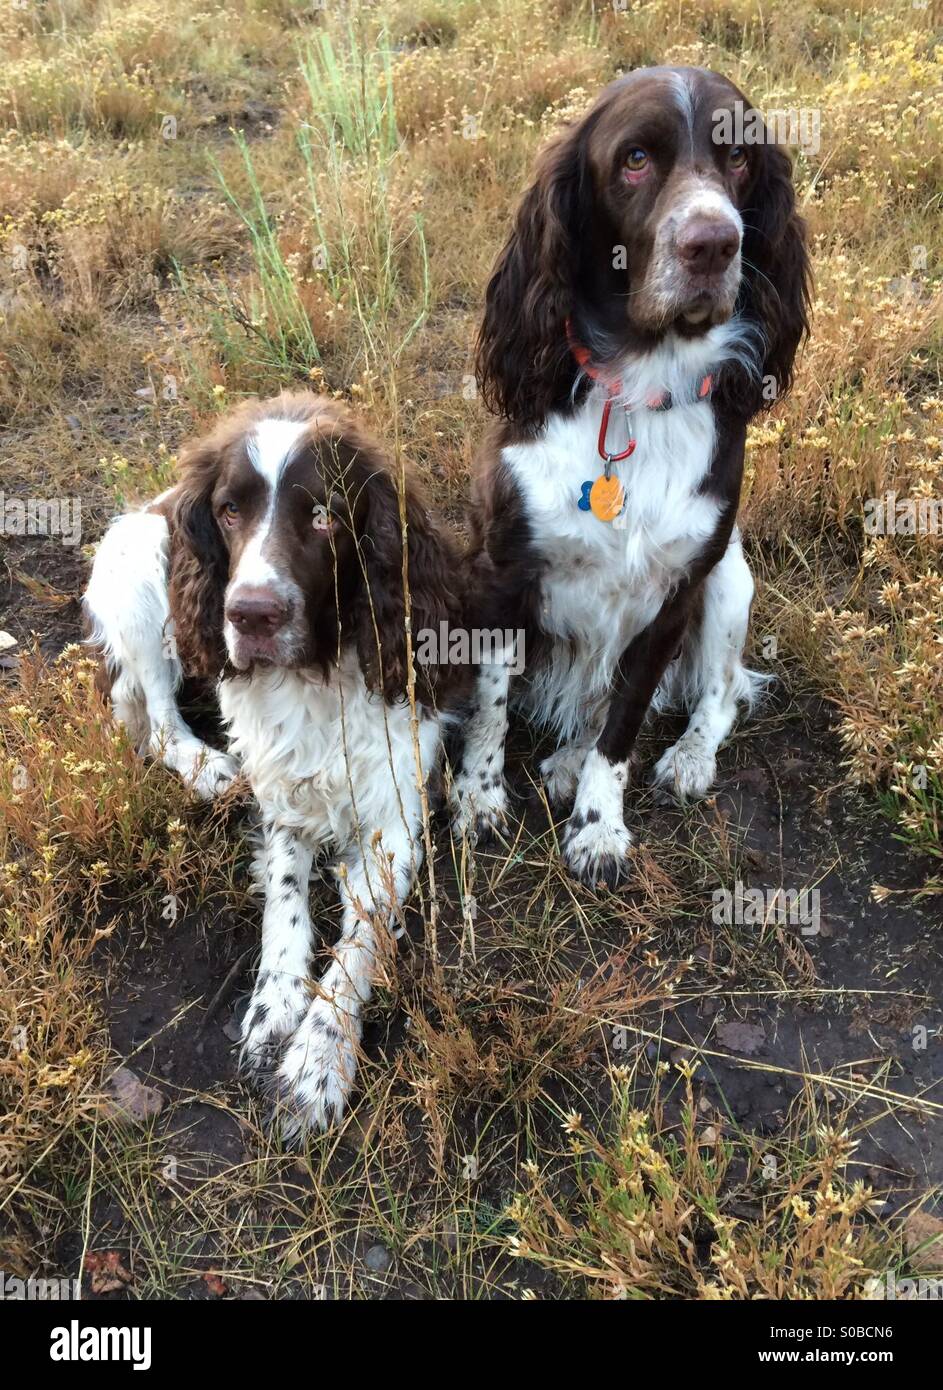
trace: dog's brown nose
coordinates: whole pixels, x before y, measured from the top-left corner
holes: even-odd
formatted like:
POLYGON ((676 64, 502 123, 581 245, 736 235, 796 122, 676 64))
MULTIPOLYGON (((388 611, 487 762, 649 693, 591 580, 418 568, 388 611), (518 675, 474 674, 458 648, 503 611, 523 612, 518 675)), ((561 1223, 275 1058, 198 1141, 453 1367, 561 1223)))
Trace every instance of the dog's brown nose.
POLYGON ((270 637, 277 633, 289 619, 289 605, 270 590, 246 588, 236 592, 227 603, 226 616, 240 634, 256 637, 270 637))
POLYGON ((677 242, 677 254, 687 269, 695 274, 703 275, 717 274, 726 269, 738 251, 740 242, 738 230, 731 222, 702 219, 698 219, 685 228, 677 242))

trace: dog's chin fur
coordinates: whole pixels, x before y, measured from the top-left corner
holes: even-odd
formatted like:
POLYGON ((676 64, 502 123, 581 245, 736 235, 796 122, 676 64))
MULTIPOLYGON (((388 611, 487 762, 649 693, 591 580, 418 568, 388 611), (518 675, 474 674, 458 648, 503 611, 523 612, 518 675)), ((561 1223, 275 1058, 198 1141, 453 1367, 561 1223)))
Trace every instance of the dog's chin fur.
POLYGON ((731 316, 731 311, 704 306, 684 311, 673 320, 671 327, 684 337, 700 337, 711 329, 729 322, 731 316))
POLYGON ((294 639, 287 640, 282 636, 277 637, 269 643, 261 644, 251 639, 240 638, 227 630, 225 637, 226 650, 231 666, 241 674, 247 674, 256 669, 276 669, 295 670, 314 663, 302 644, 294 639))
POLYGON ((700 283, 696 280, 689 282, 674 273, 670 284, 658 284, 658 275, 652 274, 644 282, 634 297, 630 291, 626 300, 626 324, 629 334, 650 340, 652 348, 677 328, 684 336, 692 337, 728 322, 736 313, 738 301, 744 287, 744 273, 738 259, 735 270, 700 283))
POLYGON ((705 334, 712 328, 720 326, 730 321, 734 314, 736 306, 736 296, 713 296, 708 293, 703 298, 695 296, 666 310, 656 323, 638 323, 637 330, 660 339, 676 331, 682 336, 692 338, 705 334))
POLYGON ((698 299, 681 310, 677 317, 692 327, 701 326, 705 328, 727 322, 732 314, 735 301, 726 299, 719 301, 708 295, 702 299, 698 299))

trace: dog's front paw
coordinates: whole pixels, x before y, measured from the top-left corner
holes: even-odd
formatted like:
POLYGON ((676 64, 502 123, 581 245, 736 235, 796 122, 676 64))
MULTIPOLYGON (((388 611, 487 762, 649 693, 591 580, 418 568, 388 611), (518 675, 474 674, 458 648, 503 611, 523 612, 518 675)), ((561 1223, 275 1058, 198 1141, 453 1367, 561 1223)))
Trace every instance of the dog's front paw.
POLYGON ((680 740, 665 752, 654 768, 652 782, 655 787, 668 790, 678 799, 683 801, 700 799, 707 795, 716 777, 716 759, 712 751, 699 739, 687 739, 683 735, 680 740))
POLYGON ((237 777, 239 770, 236 760, 229 755, 207 747, 195 756, 190 770, 184 773, 184 779, 195 794, 205 800, 211 800, 221 795, 237 777))
POLYGON ((629 871, 629 853, 632 843, 631 835, 622 821, 589 820, 575 812, 564 833, 562 850, 564 861, 571 874, 585 884, 594 888, 601 884, 614 888, 629 871))
POLYGON ((240 1069, 248 1073, 267 1070, 273 1065, 283 1042, 292 1035, 305 1015, 311 1001, 306 980, 290 975, 281 975, 275 972, 264 972, 259 975, 242 1023, 239 1062, 240 1069))
POLYGON ((453 801, 455 809, 453 824, 456 833, 467 837, 481 847, 497 838, 506 837, 508 826, 508 796, 502 775, 486 772, 479 774, 460 774, 455 780, 453 787, 453 801))
POLYGON ((341 1118, 355 1079, 360 1029, 359 1020, 336 1008, 327 999, 319 998, 312 1003, 290 1042, 275 1077, 275 1122, 286 1142, 295 1142, 309 1131, 324 1131, 341 1118))

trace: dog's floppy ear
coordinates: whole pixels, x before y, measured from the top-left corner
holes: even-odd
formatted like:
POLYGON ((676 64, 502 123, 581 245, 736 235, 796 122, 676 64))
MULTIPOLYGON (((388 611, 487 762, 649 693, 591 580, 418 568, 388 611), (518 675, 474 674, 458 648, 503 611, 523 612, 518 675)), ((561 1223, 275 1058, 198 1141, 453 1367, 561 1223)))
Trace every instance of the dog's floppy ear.
POLYGON ((763 377, 767 380, 762 399, 755 408, 767 406, 790 389, 797 350, 809 330, 809 311, 811 299, 811 272, 805 224, 797 210, 789 156, 772 142, 760 146, 760 163, 756 182, 743 215, 745 225, 743 253, 746 294, 745 316, 758 324, 764 338, 763 377))
POLYGON ((223 605, 228 576, 228 555, 211 508, 211 497, 220 466, 219 448, 214 436, 185 447, 182 457, 184 477, 177 496, 172 517, 169 586, 169 598, 176 652, 186 675, 206 678, 216 676, 222 668, 225 657, 223 638, 223 605))
POLYGON ((587 196, 583 145, 587 122, 582 122, 547 146, 539 160, 536 178, 521 202, 509 237, 499 256, 486 291, 484 315, 478 338, 477 380, 486 404, 493 412, 525 428, 538 424, 551 409, 565 401, 573 380, 566 334, 566 321, 573 309, 574 281, 580 256, 581 209, 587 196))
MULTIPOLYGON (((460 609, 457 587, 459 566, 449 539, 431 518, 414 482, 408 478, 396 480, 382 463, 373 470, 367 485, 369 502, 361 549, 368 592, 362 601, 358 630, 358 652, 367 685, 390 699, 397 699, 407 691, 406 590, 409 594, 409 627, 415 660, 417 637, 425 630, 440 634, 440 625, 457 622, 460 609), (403 556, 404 515, 406 540, 406 565, 403 556)), ((436 668, 415 666, 417 688, 424 697, 430 697, 435 686, 436 668)))

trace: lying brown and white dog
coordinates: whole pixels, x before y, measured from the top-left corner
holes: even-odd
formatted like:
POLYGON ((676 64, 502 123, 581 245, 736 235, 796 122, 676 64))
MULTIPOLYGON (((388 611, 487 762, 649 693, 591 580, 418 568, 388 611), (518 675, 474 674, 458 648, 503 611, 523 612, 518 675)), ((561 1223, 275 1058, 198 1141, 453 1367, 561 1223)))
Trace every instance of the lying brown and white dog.
POLYGON ((438 761, 446 667, 417 670, 414 702, 408 696, 407 634, 457 620, 456 561, 409 479, 402 497, 383 452, 335 403, 309 394, 288 394, 238 408, 183 455, 183 481, 144 510, 115 520, 100 545, 85 598, 92 638, 101 649, 115 715, 147 750, 181 773, 204 795, 213 795, 241 768, 257 799, 262 816, 265 902, 260 967, 243 1027, 242 1058, 251 1069, 277 1062, 276 1086, 287 1136, 340 1115, 354 1077, 362 1007, 370 997, 377 934, 407 895, 422 857, 422 787, 438 761), (343 922, 332 963, 316 989, 308 985, 313 932, 307 901, 314 855, 329 847, 338 853, 343 922), (182 719, 176 697, 183 676, 220 677, 218 691, 231 754, 218 753, 199 741, 182 719))
MULTIPOLYGON (((759 115, 728 80, 699 68, 653 68, 634 72, 609 85, 586 116, 545 150, 490 281, 479 342, 478 378, 486 402, 503 419, 486 444, 477 481, 473 564, 479 596, 474 622, 523 632, 523 673, 511 691, 531 717, 557 734, 559 749, 540 769, 554 802, 574 801, 562 848, 569 869, 587 883, 616 882, 626 869, 630 837, 623 820, 623 798, 635 739, 651 704, 680 703, 691 712, 686 733, 659 761, 654 777, 682 797, 703 796, 714 778, 718 747, 759 681, 741 662, 753 591, 736 524, 748 421, 790 385, 795 353, 808 328, 809 266, 786 155, 770 143, 733 144, 730 131, 766 132, 759 115)), ((510 654, 481 675, 459 783, 460 825, 480 835, 502 826, 507 807, 503 773, 510 654)))

